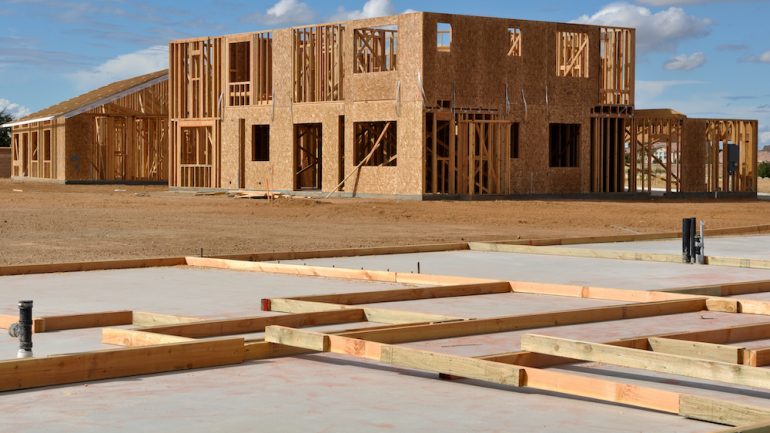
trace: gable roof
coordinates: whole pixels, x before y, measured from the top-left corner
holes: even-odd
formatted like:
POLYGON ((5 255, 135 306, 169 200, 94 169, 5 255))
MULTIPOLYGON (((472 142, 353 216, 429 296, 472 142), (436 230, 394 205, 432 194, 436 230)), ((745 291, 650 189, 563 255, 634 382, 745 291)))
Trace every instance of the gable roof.
POLYGON ((68 118, 108 103, 126 95, 143 89, 168 79, 168 69, 151 73, 115 82, 51 106, 4 125, 2 127, 18 126, 28 123, 49 120, 58 117, 68 118))

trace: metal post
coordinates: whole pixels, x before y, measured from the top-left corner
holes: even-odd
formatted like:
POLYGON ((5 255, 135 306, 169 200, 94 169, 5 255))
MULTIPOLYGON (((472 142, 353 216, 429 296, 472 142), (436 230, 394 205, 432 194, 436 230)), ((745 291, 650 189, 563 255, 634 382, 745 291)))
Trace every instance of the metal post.
POLYGON ((690 222, 688 218, 684 218, 682 221, 682 237, 681 235, 682 243, 682 261, 689 264, 689 228, 690 222))
POLYGON ((691 258, 691 263, 696 263, 697 256, 696 245, 697 221, 695 217, 690 218, 690 236, 689 240, 690 244, 689 250, 691 258))
POLYGON ((10 326, 8 331, 10 336, 19 338, 19 349, 17 353, 17 358, 30 358, 33 356, 32 352, 33 342, 32 344, 33 324, 32 313, 33 301, 29 300, 23 300, 18 302, 19 312, 19 322, 15 323, 10 326))

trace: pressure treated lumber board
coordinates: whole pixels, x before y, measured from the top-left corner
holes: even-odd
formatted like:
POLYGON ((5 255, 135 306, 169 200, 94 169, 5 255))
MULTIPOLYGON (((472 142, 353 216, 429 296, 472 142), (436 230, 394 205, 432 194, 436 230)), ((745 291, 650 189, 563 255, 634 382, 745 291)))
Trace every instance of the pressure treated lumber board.
POLYGON ((123 311, 101 312, 70 315, 50 316, 43 317, 43 332, 49 332, 63 330, 125 325, 129 325, 133 324, 133 312, 129 310, 123 311))
POLYGON ((748 366, 732 364, 689 357, 659 353, 604 344, 547 336, 528 334, 521 337, 521 346, 523 350, 540 353, 631 368, 641 369, 723 382, 733 384, 751 386, 759 388, 770 389, 770 370, 748 366))
POLYGON ((438 323, 406 325, 389 329, 364 330, 350 333, 349 336, 367 340, 393 344, 426 340, 457 337, 556 326, 609 321, 634 318, 649 317, 700 311, 705 308, 705 298, 679 300, 609 306, 541 313, 438 323))
POLYGON ((732 425, 740 425, 766 418, 769 410, 726 402, 710 399, 705 399, 675 392, 567 373, 526 367, 510 366, 512 370, 505 370, 497 363, 488 361, 470 362, 465 357, 435 353, 352 338, 271 326, 266 329, 266 340, 276 344, 358 357, 400 367, 435 372, 517 387, 525 387, 593 399, 686 416, 695 419, 732 425))
POLYGON ((541 246, 499 244, 480 242, 470 242, 469 246, 472 251, 500 252, 574 257, 594 258, 624 260, 662 262, 673 263, 682 263, 681 255, 672 254, 641 252, 636 252, 616 250, 609 250, 582 248, 576 248, 541 246))
POLYGON ((191 341, 195 340, 190 338, 136 330, 119 328, 103 328, 101 342, 105 344, 109 344, 130 347, 136 347, 191 341))
POLYGON ((292 297, 287 299, 338 304, 353 305, 377 303, 432 299, 438 298, 507 293, 511 293, 511 284, 504 281, 498 282, 480 283, 445 286, 427 287, 360 292, 324 295, 292 297))
POLYGON ((739 364, 743 363, 743 356, 745 348, 736 346, 708 343, 658 337, 649 337, 648 341, 653 352, 683 356, 726 363, 739 364))
POLYGON ((295 327, 307 327, 348 323, 363 322, 367 320, 364 310, 355 308, 349 309, 275 316, 265 316, 243 317, 228 319, 207 320, 189 323, 157 326, 140 329, 141 331, 192 338, 201 338, 217 336, 222 336, 263 332, 266 326, 273 325, 279 325, 295 327))
POLYGON ((438 275, 402 273, 395 272, 338 268, 259 262, 251 262, 208 258, 186 257, 188 266, 195 266, 244 271, 273 273, 300 276, 321 277, 409 284, 440 285, 452 285, 495 282, 500 280, 438 275))
POLYGON ((766 420, 741 426, 718 430, 711 433, 770 433, 770 419, 766 420))
POLYGON ((133 313, 133 325, 138 326, 152 326, 172 324, 187 323, 204 320, 204 319, 196 317, 172 315, 149 312, 135 311, 133 313))
POLYGON ((0 391, 5 391, 106 379, 206 367, 238 364, 244 362, 244 341, 241 337, 228 339, 178 343, 134 348, 125 348, 34 358, 0 361, 0 391))
POLYGON ((360 309, 365 315, 365 319, 371 322, 394 324, 399 324, 421 322, 439 322, 465 320, 462 318, 458 317, 416 312, 385 309, 383 308, 365 307, 361 308, 354 306, 295 300, 278 298, 270 300, 269 305, 270 311, 299 314, 300 313, 313 313, 337 310, 360 309))
POLYGON ((274 343, 318 351, 345 354, 375 360, 393 366, 461 376, 505 385, 518 386, 521 380, 521 369, 510 365, 485 361, 469 358, 371 342, 344 337, 317 333, 276 326, 271 326, 266 329, 266 341, 274 343))

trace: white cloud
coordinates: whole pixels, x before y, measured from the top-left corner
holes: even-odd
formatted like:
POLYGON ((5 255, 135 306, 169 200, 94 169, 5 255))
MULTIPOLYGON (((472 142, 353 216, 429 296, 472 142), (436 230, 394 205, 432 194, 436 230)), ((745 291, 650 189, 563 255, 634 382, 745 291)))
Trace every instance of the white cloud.
POLYGON ((336 14, 332 18, 333 21, 339 21, 369 18, 392 15, 394 14, 394 10, 389 0, 368 0, 360 10, 347 11, 344 7, 339 7, 336 14))
POLYGON ((643 4, 650 6, 675 6, 690 5, 710 3, 714 3, 720 0, 637 0, 638 3, 643 4))
POLYGON ((164 45, 158 45, 131 53, 120 55, 92 68, 75 72, 70 75, 80 90, 93 89, 112 82, 168 68, 168 47, 164 45))
POLYGON ((315 20, 315 13, 308 4, 297 0, 279 0, 270 7, 264 14, 260 13, 255 13, 245 18, 245 21, 253 21, 262 24, 274 26, 275 25, 287 25, 305 23, 309 23, 315 20))
POLYGON ((573 21, 577 23, 613 26, 632 27, 637 29, 637 48, 640 52, 663 51, 674 51, 681 40, 706 35, 710 30, 712 23, 711 19, 688 16, 682 8, 673 7, 654 13, 648 8, 621 2, 607 5, 591 16, 584 15, 573 21))
POLYGON ((745 59, 746 61, 753 62, 767 63, 770 64, 770 50, 760 54, 755 56, 751 56, 745 59))
POLYGON ((689 55, 683 54, 675 56, 667 61, 664 66, 666 70, 673 70, 690 71, 703 65, 706 60, 705 54, 701 52, 697 52, 689 55))
POLYGON ((16 119, 23 117, 30 114, 30 110, 26 107, 12 102, 9 100, 0 97, 0 112, 5 112, 11 115, 16 119))

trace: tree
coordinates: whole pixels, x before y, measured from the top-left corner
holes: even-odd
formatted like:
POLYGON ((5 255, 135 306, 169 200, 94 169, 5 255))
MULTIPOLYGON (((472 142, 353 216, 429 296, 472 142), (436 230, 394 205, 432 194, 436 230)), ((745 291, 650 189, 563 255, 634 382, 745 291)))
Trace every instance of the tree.
POLYGON ((759 163, 758 168, 758 177, 765 178, 770 178, 770 162, 768 161, 764 161, 759 163))
MULTIPOLYGON (((0 147, 10 147, 11 143, 11 128, 0 128, 0 147)), ((0 110, 0 125, 13 121, 14 117, 8 112, 4 108, 0 110)))

